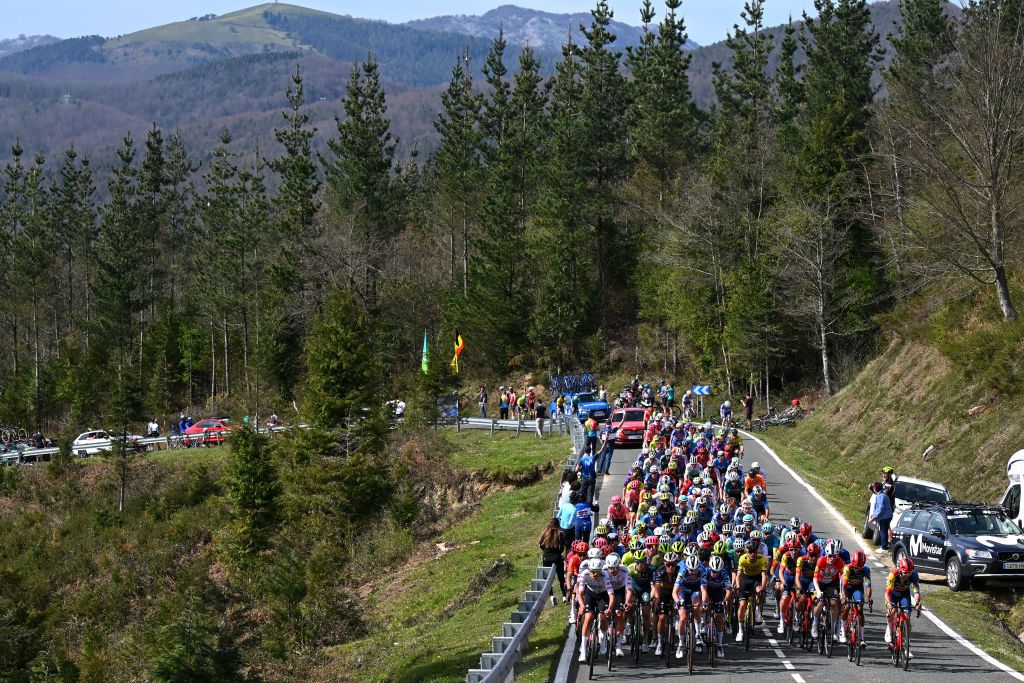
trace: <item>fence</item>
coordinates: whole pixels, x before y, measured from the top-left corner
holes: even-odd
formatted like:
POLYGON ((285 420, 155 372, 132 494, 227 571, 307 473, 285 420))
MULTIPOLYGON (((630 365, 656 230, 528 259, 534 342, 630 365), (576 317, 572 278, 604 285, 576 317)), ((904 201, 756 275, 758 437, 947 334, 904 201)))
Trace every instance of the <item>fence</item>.
MULTIPOLYGON (((138 450, 148 451, 173 448, 185 444, 181 442, 197 443, 206 439, 210 440, 225 439, 230 436, 230 431, 211 433, 205 436, 201 434, 191 435, 171 435, 138 439, 130 442, 131 446, 138 450)), ((0 466, 28 464, 49 460, 51 456, 59 451, 58 446, 48 448, 29 448, 18 451, 0 453, 0 466)), ((111 451, 116 440, 94 441, 77 449, 72 448, 72 454, 78 456, 81 451, 111 451)), ((289 430, 290 426, 279 426, 275 427, 261 427, 256 431, 272 435, 289 430)), ((301 429, 307 425, 299 425, 301 429)))
MULTIPOLYGON (((548 599, 551 594, 553 581, 556 574, 554 567, 537 567, 536 577, 508 621, 503 624, 501 635, 493 638, 491 651, 481 654, 479 668, 468 669, 466 679, 467 683, 498 683, 514 680, 514 666, 519 663, 528 646, 528 637, 532 633, 548 599)), ((563 415, 547 421, 548 432, 569 433, 574 448, 566 460, 566 468, 574 468, 577 455, 582 447, 584 440, 583 431, 578 418, 563 415)), ((465 419, 459 424, 472 429, 490 429, 512 428, 519 421, 507 420, 465 419)))

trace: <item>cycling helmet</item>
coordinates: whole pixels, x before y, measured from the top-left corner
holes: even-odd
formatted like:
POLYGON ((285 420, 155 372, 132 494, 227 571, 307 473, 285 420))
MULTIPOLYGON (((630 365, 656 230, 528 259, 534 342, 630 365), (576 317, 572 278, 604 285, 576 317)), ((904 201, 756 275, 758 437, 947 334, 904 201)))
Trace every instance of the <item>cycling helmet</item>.
POLYGON ((832 543, 836 554, 841 554, 843 550, 843 544, 840 538, 833 538, 832 543))
POLYGON ((608 526, 602 523, 597 526, 595 530, 596 535, 600 536, 604 536, 608 534, 608 526))
POLYGON ((910 574, 914 572, 915 568, 913 561, 908 557, 905 556, 900 559, 898 566, 898 569, 901 574, 906 575, 910 574))
POLYGON ((664 555, 669 552, 670 548, 669 544, 664 542, 659 542, 658 547, 658 552, 664 555))
POLYGON ((695 522, 698 516, 696 510, 691 510, 687 511, 686 519, 695 522))
POLYGON ((719 512, 722 514, 728 514, 730 511, 730 506, 726 503, 721 503, 719 507, 719 512))
POLYGON ((682 519, 680 515, 673 515, 670 520, 670 526, 678 526, 682 521, 682 519))
POLYGON ((794 516, 790 518, 789 523, 790 527, 795 531, 800 527, 801 522, 800 517, 794 516))
POLYGON ((587 554, 588 560, 598 559, 601 557, 602 553, 600 549, 596 547, 593 547, 588 550, 587 554))
POLYGON ((716 555, 722 555, 729 551, 725 541, 719 540, 721 541, 716 542, 713 548, 713 553, 716 555))
POLYGON ((751 464, 750 468, 752 472, 755 471, 759 470, 760 468, 759 462, 756 461, 751 464))
POLYGON ((689 544, 684 548, 683 555, 684 557, 688 558, 696 555, 697 551, 697 547, 693 544, 689 544))
POLYGON ((727 473, 726 477, 728 481, 737 481, 739 478, 739 473, 735 470, 731 470, 727 473))
POLYGON ((669 552, 664 555, 664 562, 667 564, 673 564, 679 561, 679 556, 677 553, 669 552))
POLYGON ((830 540, 826 540, 824 547, 824 555, 827 557, 836 555, 836 551, 833 542, 830 540))
POLYGON ((669 492, 663 492, 661 493, 660 494, 660 500, 663 501, 668 501, 672 498, 669 492))
POLYGON ((650 565, 654 570, 662 565, 663 561, 662 557, 659 555, 654 555, 650 560, 650 565))
POLYGON ((644 562, 636 562, 627 566, 629 575, 633 577, 637 577, 643 573, 646 567, 644 562))
POLYGON ((607 535, 607 538, 612 545, 617 544, 618 535, 613 527, 607 535))
POLYGON ((752 507, 752 501, 748 498, 744 498, 741 504, 741 507, 748 510, 753 508, 752 507))
POLYGON ((865 553, 861 551, 856 551, 851 558, 851 562, 850 563, 854 568, 859 569, 864 567, 866 563, 867 559, 865 553))
POLYGON ((721 557, 721 552, 710 557, 708 566, 710 571, 718 573, 724 571, 725 563, 723 557, 721 557))
POLYGON ((741 538, 734 540, 733 546, 733 550, 738 554, 742 554, 746 549, 746 541, 741 538))
POLYGON ((725 401, 724 403, 724 407, 729 408, 731 407, 731 401, 725 401))
POLYGON ((664 532, 663 526, 659 526, 654 529, 653 534, 655 536, 656 536, 660 537, 664 532))
POLYGON ((685 546, 681 541, 676 541, 671 543, 670 547, 670 551, 678 553, 683 553, 685 546))
POLYGON ((607 539, 602 537, 594 538, 593 545, 594 548, 602 549, 608 546, 609 544, 607 539))
POLYGON ((807 554, 812 557, 820 555, 821 551, 820 543, 815 542, 810 544, 807 548, 807 554))
POLYGON ((621 505, 622 501, 622 500, 621 496, 617 495, 616 495, 611 498, 611 504, 614 505, 621 505))
POLYGON ((605 567, 609 569, 613 569, 621 567, 621 558, 615 553, 611 553, 605 560, 605 567))
POLYGON ((764 492, 762 487, 758 485, 757 485, 753 487, 752 492, 755 495, 762 495, 764 492))
POLYGON ((732 535, 734 530, 734 526, 730 523, 726 523, 722 528, 722 533, 726 535, 732 535))
POLYGON ((647 548, 655 548, 658 544, 658 539, 654 536, 647 536, 644 540, 644 546, 647 548))
POLYGON ((640 489, 642 485, 639 480, 633 479, 635 480, 630 481, 626 488, 633 490, 640 489))
POLYGON ((658 511, 656 506, 655 505, 651 505, 648 509, 648 514, 653 515, 657 514, 658 511))
POLYGON ((692 555, 687 557, 685 562, 685 566, 688 571, 692 572, 699 571, 701 564, 699 558, 692 555))
POLYGON ((703 527, 703 532, 710 534, 716 530, 714 523, 708 521, 703 527))
POLYGON ((668 467, 671 471, 678 468, 678 463, 674 460, 673 460, 669 463, 668 467))
POLYGON ((774 530, 774 525, 770 522, 765 522, 761 528, 762 533, 766 536, 770 536, 774 530))
POLYGON ((644 545, 642 540, 638 537, 634 537, 630 542, 629 547, 631 551, 637 552, 643 549, 644 545))
POLYGON ((697 505, 700 507, 706 507, 708 503, 707 498, 703 496, 701 496, 697 501, 697 505))
POLYGON ((709 543, 710 537, 708 532, 702 531, 697 538, 697 542, 701 544, 709 543))
POLYGON ((587 542, 582 540, 576 540, 573 545, 573 551, 579 554, 584 554, 588 552, 589 546, 587 542))
POLYGON ((652 464, 649 468, 649 473, 656 474, 659 472, 658 467, 652 464))
POLYGON ((799 535, 804 536, 810 536, 812 532, 812 524, 805 522, 799 526, 799 535))
POLYGON ((601 571, 603 567, 603 560, 594 558, 596 559, 590 559, 588 569, 592 572, 597 571, 601 571))
POLYGON ((703 497, 707 497, 711 496, 712 492, 710 488, 706 485, 701 489, 701 493, 703 497))
POLYGON ((791 544, 796 542, 797 535, 794 531, 790 530, 785 533, 783 540, 784 544, 791 544))
POLYGON ((750 532, 749 538, 753 541, 759 541, 763 539, 763 535, 759 529, 755 529, 750 532))
POLYGON ((745 514, 742 519, 744 525, 749 526, 753 525, 754 521, 754 516, 751 514, 745 514))

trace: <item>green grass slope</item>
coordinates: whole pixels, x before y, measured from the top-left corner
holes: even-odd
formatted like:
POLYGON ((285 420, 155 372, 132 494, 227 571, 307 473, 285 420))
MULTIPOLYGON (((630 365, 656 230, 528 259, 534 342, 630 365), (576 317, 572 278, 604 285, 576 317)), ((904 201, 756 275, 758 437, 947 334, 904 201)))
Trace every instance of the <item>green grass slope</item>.
POLYGON ((242 44, 271 45, 292 48, 295 42, 283 31, 271 27, 264 17, 263 12, 268 10, 291 15, 312 15, 333 16, 327 13, 291 5, 277 5, 267 3, 220 16, 213 19, 181 21, 142 30, 113 39, 106 44, 106 49, 114 49, 126 46, 147 43, 202 43, 216 47, 242 44))

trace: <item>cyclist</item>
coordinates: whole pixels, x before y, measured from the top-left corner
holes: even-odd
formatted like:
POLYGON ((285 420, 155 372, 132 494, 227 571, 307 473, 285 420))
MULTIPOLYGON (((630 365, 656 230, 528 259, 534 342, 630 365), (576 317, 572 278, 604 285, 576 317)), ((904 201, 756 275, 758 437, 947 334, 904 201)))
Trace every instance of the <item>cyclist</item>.
POLYGON ((586 662, 587 639, 591 628, 595 627, 594 620, 595 615, 599 615, 599 621, 596 627, 600 629, 601 654, 604 654, 607 644, 604 637, 604 631, 609 617, 615 604, 615 593, 607 572, 603 570, 604 562, 600 559, 595 558, 588 561, 587 571, 581 575, 577 583, 578 598, 583 600, 585 612, 583 619, 581 648, 578 662, 586 662))
POLYGON ((674 585, 678 571, 678 555, 671 553, 666 553, 664 558, 659 557, 657 562, 653 564, 654 570, 652 576, 654 602, 657 607, 657 631, 656 656, 660 656, 662 652, 662 636, 666 631, 666 626, 671 628, 673 624, 670 618, 675 612, 672 595, 674 585))
POLYGON ((755 461, 751 465, 744 481, 744 491, 749 495, 758 485, 764 492, 768 491, 765 477, 761 473, 760 463, 755 461))
POLYGON ((733 417, 732 402, 727 400, 721 404, 720 411, 720 415, 723 426, 727 427, 731 424, 733 417))
POLYGON ((809 607, 811 595, 814 591, 814 575, 817 562, 820 556, 820 546, 815 542, 810 544, 805 548, 801 547, 796 551, 799 553, 804 550, 797 560, 796 578, 797 586, 797 610, 802 623, 804 614, 809 607))
POLYGON ((781 598, 779 602, 779 622, 776 633, 784 634, 786 625, 791 619, 790 609, 794 595, 797 591, 796 582, 798 571, 798 547, 795 541, 790 541, 779 548, 775 554, 772 569, 776 579, 778 587, 781 591, 781 598))
POLYGON ((621 496, 617 495, 612 497, 611 502, 607 510, 607 516, 612 525, 619 533, 627 527, 629 510, 623 503, 621 496))
MULTIPOLYGON (((694 623, 698 625, 695 647, 695 651, 699 653, 703 650, 702 639, 700 635, 702 584, 704 580, 705 569, 700 560, 697 556, 692 555, 686 558, 685 565, 678 573, 672 596, 678 611, 677 632, 681 635, 676 654, 676 659, 681 659, 684 655, 684 644, 682 635, 687 618, 687 612, 692 606, 694 623)), ((687 632, 686 638, 693 636, 687 632)))
POLYGON ((743 440, 740 436, 737 428, 733 427, 730 431, 730 436, 727 443, 728 446, 732 446, 731 452, 736 455, 742 457, 744 453, 744 445, 743 440))
MULTIPOLYGON (((576 582, 582 566, 586 559, 589 549, 589 545, 584 541, 578 540, 573 542, 571 550, 565 561, 566 591, 568 595, 575 595, 576 582)), ((569 624, 575 623, 576 609, 570 606, 569 615, 569 624)))
POLYGON ((649 650, 649 643, 652 637, 651 603, 650 599, 652 588, 652 575, 647 561, 637 561, 630 565, 629 569, 630 581, 627 585, 625 610, 627 614, 631 614, 633 609, 637 609, 638 595, 644 633, 639 635, 641 652, 646 654, 649 650))
POLYGON ((716 545, 715 552, 710 559, 701 583, 701 597, 704 605, 709 608, 713 605, 719 608, 715 612, 715 619, 717 630, 717 643, 708 643, 709 647, 716 646, 718 658, 724 658, 725 612, 724 605, 728 603, 731 597, 732 584, 724 541, 719 541, 716 545))
MULTIPOLYGON (((839 643, 846 642, 845 624, 849 614, 851 602, 871 602, 872 598, 871 589, 871 574, 865 553, 857 550, 851 557, 850 561, 844 568, 840 578, 840 586, 843 599, 839 643)), ((866 647, 866 641, 864 635, 864 615, 862 610, 860 615, 861 639, 859 646, 862 648, 866 647)))
MULTIPOLYGON (((885 595, 887 610, 885 640, 888 647, 892 649, 892 632, 897 608, 908 610, 912 607, 921 608, 921 598, 918 574, 912 560, 904 556, 890 572, 887 579, 885 595)), ((910 620, 907 620, 908 634, 910 627, 910 620)), ((909 653, 909 657, 913 658, 913 653, 909 653)))
POLYGON ((760 486, 754 486, 749 495, 749 498, 754 514, 759 522, 767 522, 770 515, 770 508, 767 495, 764 489, 760 486))
POLYGON ((736 574, 736 583, 738 587, 740 598, 738 609, 739 627, 736 637, 736 642, 742 642, 744 634, 744 623, 745 612, 752 596, 757 600, 767 586, 768 574, 768 560, 760 551, 760 539, 753 539, 752 543, 748 544, 737 541, 734 547, 737 551, 741 548, 745 551, 739 558, 736 574))
POLYGON ((812 637, 818 637, 818 627, 820 616, 825 604, 829 602, 832 615, 834 628, 838 629, 839 615, 837 601, 831 600, 838 597, 839 578, 845 566, 843 560, 839 556, 833 543, 829 540, 825 545, 824 552, 815 565, 814 578, 815 595, 817 599, 817 603, 814 608, 814 616, 812 624, 812 637))
POLYGON ((616 656, 623 657, 623 651, 625 624, 625 614, 623 608, 626 598, 626 590, 629 583, 629 577, 621 562, 619 554, 612 553, 605 559, 605 567, 614 595, 614 605, 608 609, 615 613, 615 626, 614 633, 619 634, 614 644, 616 656))

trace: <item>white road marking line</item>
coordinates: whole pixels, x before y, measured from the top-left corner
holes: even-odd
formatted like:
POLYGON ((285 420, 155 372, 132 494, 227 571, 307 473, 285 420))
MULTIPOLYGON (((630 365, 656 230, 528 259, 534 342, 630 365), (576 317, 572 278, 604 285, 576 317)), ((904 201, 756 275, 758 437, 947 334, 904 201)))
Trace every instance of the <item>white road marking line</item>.
POLYGON ((789 670, 795 670, 795 667, 790 661, 786 660, 782 662, 786 669, 789 670))
MULTIPOLYGON (((1017 680, 1024 681, 1024 675, 1007 665, 999 661, 955 631, 943 621, 926 609, 923 614, 943 632, 989 664, 1005 672, 1017 680)), ((848 524, 838 511, 792 469, 782 461, 780 457, 762 440, 746 431, 740 430, 744 434, 762 447, 776 462, 814 497, 838 520, 844 525, 848 524)), ((872 551, 860 537, 855 528, 851 527, 857 541, 866 552, 872 551)), ((798 683, 804 683, 803 679, 797 674, 793 674, 794 680, 798 683)))
POLYGON ((786 656, 784 652, 778 649, 775 649, 774 652, 779 659, 781 659, 785 660, 786 656))
POLYGON ((779 643, 773 638, 769 637, 768 639, 771 646, 777 648, 779 647, 779 643))

